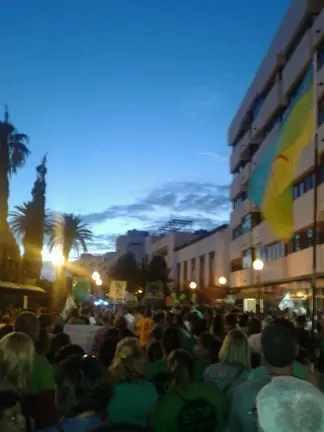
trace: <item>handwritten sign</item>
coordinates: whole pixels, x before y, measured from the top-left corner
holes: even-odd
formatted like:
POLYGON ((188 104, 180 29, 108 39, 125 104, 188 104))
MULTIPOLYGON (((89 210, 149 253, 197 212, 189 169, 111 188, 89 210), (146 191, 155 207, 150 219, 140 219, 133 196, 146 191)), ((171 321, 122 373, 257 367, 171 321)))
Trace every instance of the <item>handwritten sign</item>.
POLYGON ((86 353, 89 354, 91 353, 93 340, 95 334, 99 328, 99 326, 90 325, 66 324, 64 328, 64 333, 69 334, 72 344, 78 345, 83 348, 86 353))

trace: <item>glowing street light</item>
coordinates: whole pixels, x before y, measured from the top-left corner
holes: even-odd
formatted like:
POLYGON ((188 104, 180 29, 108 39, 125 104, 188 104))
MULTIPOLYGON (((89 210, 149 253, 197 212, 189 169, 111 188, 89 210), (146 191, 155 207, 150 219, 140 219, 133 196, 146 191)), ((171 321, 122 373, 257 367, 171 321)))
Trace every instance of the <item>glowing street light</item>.
POLYGON ((94 271, 92 275, 92 279, 95 281, 99 281, 101 278, 100 279, 100 274, 96 271, 94 271))
POLYGON ((253 262, 253 266, 254 270, 259 271, 263 270, 264 266, 264 264, 262 260, 261 259, 257 259, 253 262))
POLYGON ((220 285, 224 285, 228 282, 227 281, 226 277, 222 276, 220 277, 219 277, 218 281, 220 285))
POLYGON ((64 258, 64 257, 60 249, 58 248, 54 248, 50 254, 50 259, 51 261, 55 267, 59 267, 63 266, 65 261, 64 258))
POLYGON ((192 281, 191 281, 189 285, 190 289, 194 290, 198 287, 197 286, 196 282, 192 281))
POLYGON ((103 283, 101 279, 99 278, 100 279, 96 279, 95 282, 97 286, 102 286, 103 283))
POLYGON ((141 290, 140 288, 138 291, 138 294, 142 294, 143 292, 142 288, 141 290))

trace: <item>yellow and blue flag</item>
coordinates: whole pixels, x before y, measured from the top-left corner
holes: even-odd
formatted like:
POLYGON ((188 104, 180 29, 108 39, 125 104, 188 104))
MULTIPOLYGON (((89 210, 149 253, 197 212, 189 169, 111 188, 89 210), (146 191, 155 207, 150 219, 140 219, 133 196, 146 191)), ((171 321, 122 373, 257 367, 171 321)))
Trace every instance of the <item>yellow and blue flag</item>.
POLYGON ((286 241, 290 239, 294 231, 293 214, 293 190, 292 185, 298 164, 301 150, 306 146, 313 137, 315 129, 314 110, 314 76, 312 65, 307 71, 283 118, 280 126, 267 147, 262 154, 260 160, 251 176, 248 191, 248 198, 258 207, 277 239, 286 241))

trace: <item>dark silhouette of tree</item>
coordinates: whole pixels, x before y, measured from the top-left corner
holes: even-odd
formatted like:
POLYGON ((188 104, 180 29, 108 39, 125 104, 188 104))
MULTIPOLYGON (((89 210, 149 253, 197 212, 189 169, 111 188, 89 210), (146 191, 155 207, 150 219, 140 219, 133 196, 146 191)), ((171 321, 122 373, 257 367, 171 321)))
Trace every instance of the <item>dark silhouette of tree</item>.
POLYGON ((163 256, 153 256, 152 259, 148 265, 147 270, 147 282, 155 282, 160 281, 163 283, 164 289, 164 295, 168 295, 169 294, 168 283, 172 281, 169 278, 169 273, 170 271, 163 256))
POLYGON ((78 254, 81 248, 84 253, 87 251, 87 242, 91 241, 93 237, 93 233, 83 221, 81 216, 72 214, 64 213, 52 222, 49 238, 49 247, 51 251, 56 246, 61 248, 65 263, 68 262, 70 252, 74 249, 78 254))
POLYGON ((127 286, 126 288, 128 292, 133 292, 135 287, 137 283, 138 270, 137 263, 135 257, 131 252, 127 252, 127 253, 119 257, 114 265, 111 267, 109 275, 111 279, 116 280, 127 281, 127 286))
POLYGON ((0 121, 0 280, 17 280, 19 272, 20 252, 16 241, 9 228, 7 219, 8 215, 9 181, 12 174, 14 174, 24 165, 29 154, 29 150, 27 146, 28 139, 26 135, 19 133, 15 127, 9 121, 9 115, 7 107, 5 107, 4 121, 0 121))

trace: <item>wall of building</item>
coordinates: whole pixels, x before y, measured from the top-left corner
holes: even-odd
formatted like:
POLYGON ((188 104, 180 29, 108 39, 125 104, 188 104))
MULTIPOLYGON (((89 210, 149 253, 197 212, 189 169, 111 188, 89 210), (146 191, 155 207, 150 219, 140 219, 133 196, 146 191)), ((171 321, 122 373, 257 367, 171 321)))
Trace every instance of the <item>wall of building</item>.
POLYGON ((268 52, 229 129, 229 145, 233 145, 230 166, 233 178, 230 190, 230 198, 233 203, 233 209, 230 222, 231 238, 229 256, 231 264, 230 286, 235 287, 247 287, 257 283, 257 276, 251 265, 255 258, 261 257, 264 262, 264 268, 261 273, 262 283, 272 283, 306 277, 312 273, 312 249, 314 242, 312 235, 315 175, 314 170, 314 141, 310 141, 303 150, 294 181, 294 237, 286 244, 277 242, 267 225, 262 219, 257 209, 247 199, 248 182, 265 148, 273 144, 273 139, 278 129, 280 121, 291 100, 290 96, 298 86, 306 70, 313 60, 313 53, 317 52, 318 67, 316 85, 317 98, 314 108, 319 113, 317 125, 320 167, 316 174, 319 182, 318 193, 318 210, 319 230, 317 242, 319 243, 317 269, 319 273, 324 272, 323 246, 324 242, 324 227, 321 222, 324 209, 324 88, 324 1, 294 0, 268 52), (280 67, 283 72, 277 73, 280 67))

